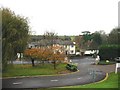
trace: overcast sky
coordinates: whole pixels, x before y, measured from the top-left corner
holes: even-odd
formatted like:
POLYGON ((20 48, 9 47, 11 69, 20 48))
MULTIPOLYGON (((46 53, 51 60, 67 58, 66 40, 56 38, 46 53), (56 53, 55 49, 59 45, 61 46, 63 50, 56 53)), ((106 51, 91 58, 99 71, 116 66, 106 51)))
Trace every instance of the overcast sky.
POLYGON ((118 1, 120 0, 0 0, 0 6, 3 7, 7 7, 9 8, 17 14, 24 16, 29 18, 31 30, 37 32, 33 34, 44 34, 45 31, 51 31, 57 33, 59 34, 57 35, 78 35, 83 31, 87 31, 85 30, 92 32, 100 30, 104 30, 107 34, 108 33, 114 28, 117 27, 118 23, 118 1))

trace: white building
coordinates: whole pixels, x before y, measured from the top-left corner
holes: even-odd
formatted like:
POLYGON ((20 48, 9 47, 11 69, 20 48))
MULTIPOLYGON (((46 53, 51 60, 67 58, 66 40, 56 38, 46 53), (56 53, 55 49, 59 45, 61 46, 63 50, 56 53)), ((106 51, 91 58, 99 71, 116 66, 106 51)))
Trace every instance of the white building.
POLYGON ((69 42, 64 45, 64 47, 67 55, 68 54, 74 55, 76 53, 75 46, 75 42, 69 42))
MULTIPOLYGON (((65 53, 66 53, 66 55, 70 54, 70 55, 74 55, 76 53, 76 50, 75 50, 75 42, 72 42, 72 41, 61 41, 61 40, 56 40, 56 41, 55 40, 53 46, 59 46, 59 47, 62 47, 60 49, 64 50, 65 53)), ((39 48, 45 46, 43 45, 43 42, 32 42, 28 44, 28 48, 39 48)), ((49 46, 49 44, 47 46, 49 46)), ((57 49, 58 49, 58 48, 57 49)), ((59 51, 59 50, 58 50, 59 51)))

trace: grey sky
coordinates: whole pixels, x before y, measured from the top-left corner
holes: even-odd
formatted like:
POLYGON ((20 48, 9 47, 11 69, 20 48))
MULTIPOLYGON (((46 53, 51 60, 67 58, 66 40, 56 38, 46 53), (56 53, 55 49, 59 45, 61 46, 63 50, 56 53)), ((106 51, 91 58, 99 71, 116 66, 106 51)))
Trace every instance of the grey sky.
POLYGON ((9 8, 16 13, 29 18, 31 30, 37 32, 33 34, 42 34, 46 31, 52 31, 56 33, 58 33, 58 35, 78 35, 83 31, 87 30, 91 32, 97 31, 100 30, 105 30, 106 33, 109 33, 113 28, 117 27, 118 23, 118 1, 120 0, 1 0, 0 2, 0 6, 9 8))

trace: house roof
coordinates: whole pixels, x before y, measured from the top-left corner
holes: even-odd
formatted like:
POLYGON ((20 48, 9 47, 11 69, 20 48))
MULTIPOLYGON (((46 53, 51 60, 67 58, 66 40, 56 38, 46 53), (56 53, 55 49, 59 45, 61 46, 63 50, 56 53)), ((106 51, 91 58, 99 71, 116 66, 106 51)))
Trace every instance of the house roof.
POLYGON ((41 46, 45 46, 53 44, 66 45, 74 45, 75 43, 69 40, 66 40, 56 39, 49 41, 51 40, 42 39, 36 42, 32 42, 30 43, 36 45, 41 46))

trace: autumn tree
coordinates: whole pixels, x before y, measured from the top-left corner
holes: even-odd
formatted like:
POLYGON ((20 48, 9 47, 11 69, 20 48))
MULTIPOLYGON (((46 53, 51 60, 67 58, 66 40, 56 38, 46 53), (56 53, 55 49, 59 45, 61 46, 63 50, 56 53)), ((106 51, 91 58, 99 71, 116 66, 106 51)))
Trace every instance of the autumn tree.
POLYGON ((51 54, 49 55, 51 55, 48 60, 52 60, 53 66, 54 64, 54 69, 56 69, 56 66, 58 62, 64 60, 65 59, 65 55, 64 50, 62 47, 63 46, 58 46, 56 45, 56 41, 58 38, 57 34, 53 32, 47 32, 49 31, 45 32, 44 36, 46 40, 47 39, 49 43, 50 48, 49 46, 49 48, 54 52, 51 54))
POLYGON ((24 52, 24 56, 31 59, 32 64, 33 68, 35 66, 34 61, 37 57, 38 58, 40 50, 39 52, 39 49, 34 48, 32 49, 26 49, 24 52))
POLYGON ((52 46, 53 53, 52 54, 49 58, 48 60, 52 61, 53 65, 54 65, 54 69, 56 69, 56 65, 62 62, 62 60, 63 62, 66 56, 63 48, 61 47, 63 46, 52 46))
POLYGON ((8 61, 11 61, 15 59, 16 58, 16 54, 18 53, 22 53, 26 47, 29 34, 28 36, 29 29, 28 20, 28 19, 22 16, 18 15, 17 16, 14 12, 7 8, 0 8, 0 10, 2 13, 2 58, 3 70, 6 66, 8 61))
POLYGON ((38 57, 40 61, 41 59, 43 66, 44 64, 44 62, 49 60, 49 57, 53 55, 53 52, 50 47, 42 47, 44 48, 40 48, 40 52, 38 57))
POLYGON ((64 49, 62 45, 58 45, 56 42, 56 41, 58 38, 57 34, 53 32, 48 32, 48 31, 44 33, 43 38, 43 39, 39 41, 40 45, 37 46, 40 48, 33 48, 25 50, 25 53, 23 53, 27 56, 31 57, 31 62, 33 60, 32 66, 34 66, 34 60, 36 59, 42 61, 43 65, 46 60, 48 61, 51 61, 53 63, 54 69, 56 69, 56 65, 59 64, 57 63, 62 61, 60 60, 64 60, 65 56, 64 51, 64 49))
POLYGON ((33 68, 35 65, 34 66, 34 61, 35 59, 40 60, 42 61, 47 60, 52 62, 54 66, 54 69, 56 69, 56 65, 60 62, 64 60, 65 56, 64 51, 63 52, 60 46, 51 46, 47 47, 35 48, 27 49, 24 51, 24 55, 30 58, 32 63, 33 68))

